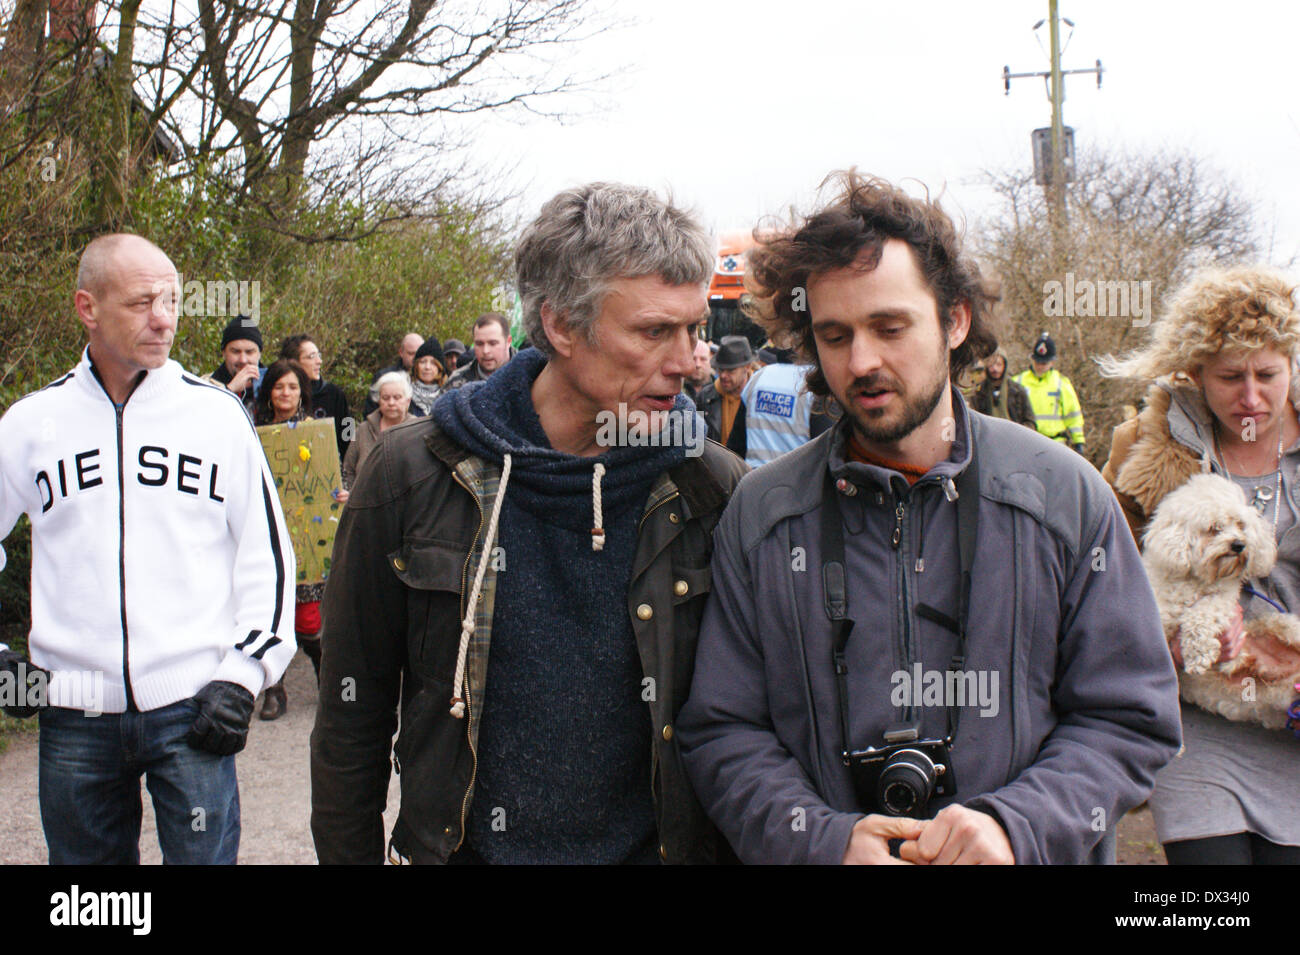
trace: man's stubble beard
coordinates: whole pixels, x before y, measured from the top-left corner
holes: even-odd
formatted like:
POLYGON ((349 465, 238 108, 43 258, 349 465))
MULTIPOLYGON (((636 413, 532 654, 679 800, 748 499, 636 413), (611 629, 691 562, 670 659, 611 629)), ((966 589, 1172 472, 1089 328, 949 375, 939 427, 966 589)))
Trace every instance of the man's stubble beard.
MULTIPOLYGON (((949 354, 945 335, 944 358, 939 374, 933 381, 928 391, 915 399, 904 399, 903 414, 896 424, 889 426, 878 425, 876 421, 881 415, 872 410, 859 409, 851 404, 847 405, 855 428, 868 442, 878 445, 893 445, 904 439, 929 419, 936 409, 949 385, 950 369, 949 354)), ((859 383, 855 381, 850 387, 851 392, 859 383)), ((869 385, 875 383, 866 379, 869 385)), ((903 396, 896 390, 895 395, 903 396)))
POLYGON ((752 372, 743 379, 739 381, 731 391, 724 390, 720 377, 717 381, 716 387, 719 394, 727 396, 739 396, 752 376, 752 372))

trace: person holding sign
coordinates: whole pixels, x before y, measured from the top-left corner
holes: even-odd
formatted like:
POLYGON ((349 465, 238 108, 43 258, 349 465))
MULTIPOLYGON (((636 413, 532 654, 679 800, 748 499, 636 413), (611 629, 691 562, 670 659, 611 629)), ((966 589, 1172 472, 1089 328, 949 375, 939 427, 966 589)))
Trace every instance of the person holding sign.
POLYGON ((329 418, 333 420, 339 458, 344 457, 351 442, 353 428, 348 425, 352 419, 345 394, 339 386, 324 379, 322 374, 323 360, 321 350, 309 334, 301 333, 287 337, 281 345, 279 358, 295 361, 301 365, 310 382, 311 414, 315 419, 329 418))
MULTIPOLYGON (((266 426, 305 421, 312 418, 312 395, 311 380, 303 367, 294 361, 279 359, 268 368, 255 405, 254 420, 265 440, 266 426)), ((296 588, 295 631, 298 645, 310 659, 319 679, 321 653, 320 634, 321 628, 320 605, 324 589, 323 582, 299 583, 296 588)), ((267 688, 259 718, 268 721, 278 719, 287 709, 287 696, 282 678, 267 688)), ((277 480, 282 507, 290 520, 298 502, 287 500, 285 484, 277 480)), ((310 451, 305 443, 300 447, 308 452, 301 462, 304 466, 310 459, 310 451)), ((273 473, 277 470, 272 460, 273 473)))

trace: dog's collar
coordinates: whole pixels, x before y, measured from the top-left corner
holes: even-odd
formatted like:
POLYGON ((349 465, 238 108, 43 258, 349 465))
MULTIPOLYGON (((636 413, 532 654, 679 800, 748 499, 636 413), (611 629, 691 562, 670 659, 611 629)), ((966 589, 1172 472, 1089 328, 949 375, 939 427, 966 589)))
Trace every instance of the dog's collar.
POLYGON ((1265 601, 1281 613, 1288 613, 1287 609, 1279 603, 1248 584, 1243 584, 1243 591, 1247 594, 1265 601))

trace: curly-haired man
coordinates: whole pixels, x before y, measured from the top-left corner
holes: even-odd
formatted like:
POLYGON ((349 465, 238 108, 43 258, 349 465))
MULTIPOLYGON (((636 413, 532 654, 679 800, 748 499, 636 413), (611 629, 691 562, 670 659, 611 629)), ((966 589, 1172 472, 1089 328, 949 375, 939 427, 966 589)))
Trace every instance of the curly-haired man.
POLYGON ((773 341, 795 344, 814 367, 806 380, 813 394, 832 396, 844 415, 833 430, 744 478, 715 533, 711 596, 701 628, 691 695, 677 723, 683 757, 700 799, 744 862, 919 863, 1103 862, 1113 854, 1114 823, 1150 791, 1154 772, 1174 755, 1179 739, 1177 691, 1154 599, 1120 510, 1098 473, 1062 446, 1013 423, 971 412, 952 383, 955 374, 996 347, 989 324, 994 298, 940 205, 852 172, 835 179, 838 191, 823 209, 762 241, 750 254, 748 282, 773 341))

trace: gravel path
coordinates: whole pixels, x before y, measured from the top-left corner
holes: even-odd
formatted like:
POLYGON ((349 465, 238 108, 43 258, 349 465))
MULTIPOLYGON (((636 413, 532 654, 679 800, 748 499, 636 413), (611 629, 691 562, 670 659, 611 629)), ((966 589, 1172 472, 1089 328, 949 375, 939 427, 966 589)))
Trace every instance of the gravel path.
MULTIPOLYGON (((287 714, 270 724, 254 717, 246 749, 237 758, 242 824, 240 864, 316 864, 310 830, 309 739, 316 712, 316 685, 310 661, 299 652, 288 670, 286 681, 289 704, 287 714)), ((47 857, 37 798, 37 733, 15 734, 0 761, 0 864, 45 864, 47 857)), ((162 863, 149 795, 141 785, 144 810, 140 858, 145 865, 162 863)), ((395 775, 391 781, 385 823, 390 828, 397 815, 398 795, 395 775)))

